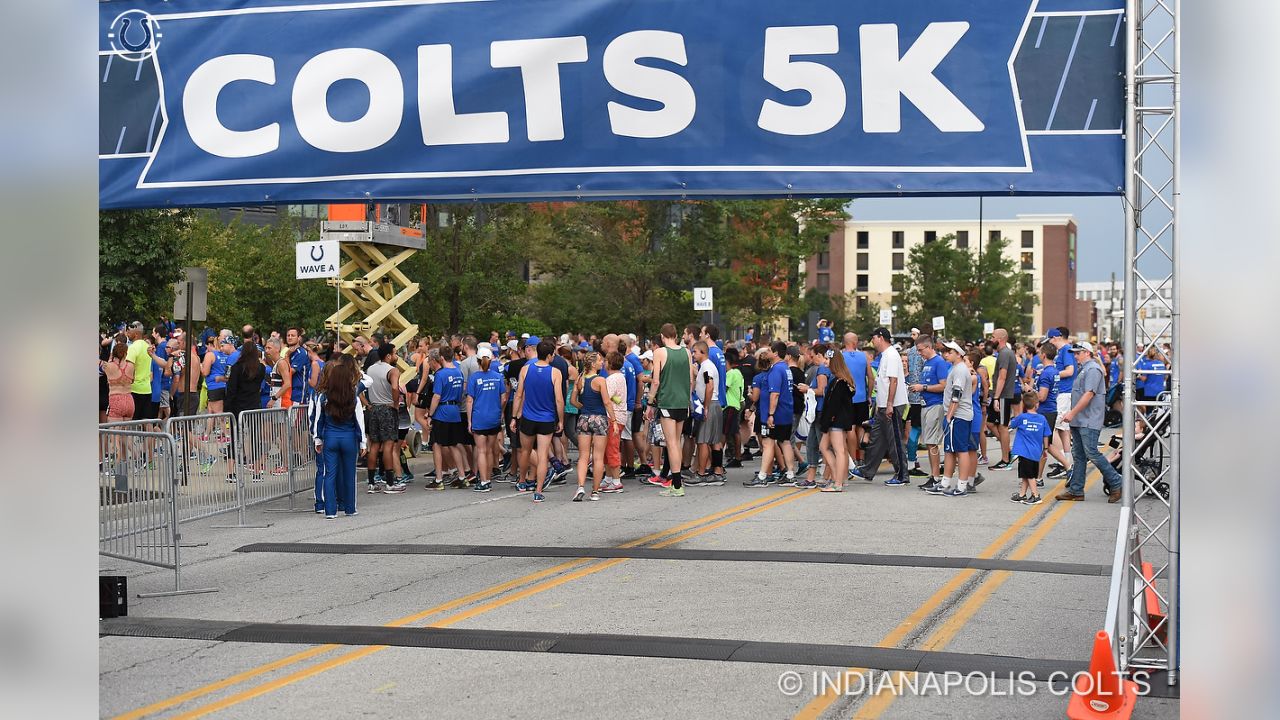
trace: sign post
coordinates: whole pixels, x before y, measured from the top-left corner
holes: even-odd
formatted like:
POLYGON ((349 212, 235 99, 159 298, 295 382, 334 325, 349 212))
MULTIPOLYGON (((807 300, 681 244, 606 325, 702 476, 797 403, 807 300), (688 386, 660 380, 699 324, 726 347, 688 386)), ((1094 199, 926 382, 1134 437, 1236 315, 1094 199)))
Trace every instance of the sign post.
MULTIPOLYGON (((187 365, 183 372, 182 381, 188 391, 190 387, 189 376, 193 369, 194 347, 193 320, 207 320, 208 269, 197 267, 184 268, 184 279, 174 283, 175 298, 173 319, 185 321, 184 340, 187 347, 182 351, 186 355, 187 365)), ((184 401, 182 411, 185 416, 194 415, 193 400, 198 400, 198 393, 183 392, 184 401)))

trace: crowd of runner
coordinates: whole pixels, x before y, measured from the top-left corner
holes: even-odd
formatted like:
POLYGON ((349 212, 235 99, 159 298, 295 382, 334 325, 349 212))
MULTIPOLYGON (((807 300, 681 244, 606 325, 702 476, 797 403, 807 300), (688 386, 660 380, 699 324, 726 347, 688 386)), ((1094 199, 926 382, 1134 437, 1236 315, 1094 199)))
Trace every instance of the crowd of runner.
MULTIPOLYGON (((485 494, 504 482, 541 504, 548 486, 577 482, 572 501, 598 500, 633 483, 657 487, 665 497, 683 497, 688 487, 724 485, 727 471, 760 461, 745 487, 791 486, 840 493, 852 482, 871 482, 888 463, 887 487, 917 486, 926 493, 954 498, 974 492, 986 479, 979 470, 1017 470, 1016 503, 1039 504, 1045 479, 1068 478, 1059 500, 1083 500, 1087 464, 1098 467, 1111 503, 1120 500, 1117 452, 1105 457, 1098 449, 1101 430, 1119 425, 1123 358, 1117 345, 1096 347, 1058 327, 1031 342, 1015 344, 1003 328, 979 343, 942 339, 917 330, 897 339, 884 327, 872 329, 865 343, 854 331, 839 337, 824 319, 809 343, 725 341, 715 325, 663 326, 657 338, 642 339, 633 334, 537 336, 493 333, 483 341, 471 335, 413 339, 399 350, 380 335, 355 337, 351 345, 313 340, 299 327, 262 336, 251 326, 190 337, 163 319, 149 330, 137 322, 100 338, 100 422, 152 419, 306 404, 317 455, 316 512, 356 514, 357 461, 362 463, 366 493, 403 494, 414 480, 408 457, 430 452, 435 464, 423 482, 426 490, 465 489, 485 494)), ((1143 350, 1134 366, 1137 399, 1151 400, 1168 387, 1171 348, 1153 345, 1143 350)))

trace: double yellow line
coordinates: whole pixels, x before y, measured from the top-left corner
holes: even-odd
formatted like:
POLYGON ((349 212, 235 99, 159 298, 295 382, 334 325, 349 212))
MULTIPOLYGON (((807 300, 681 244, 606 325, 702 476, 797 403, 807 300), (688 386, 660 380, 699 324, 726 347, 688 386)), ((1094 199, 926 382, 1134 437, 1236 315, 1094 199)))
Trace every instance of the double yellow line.
MULTIPOLYGON (((492 610, 626 562, 629 557, 603 560, 583 558, 566 562, 462 597, 385 624, 386 627, 400 627, 477 603, 481 604, 434 621, 428 627, 447 627, 492 610)), ((696 537, 721 527, 772 509, 811 493, 806 490, 787 490, 756 498, 746 503, 622 544, 619 548, 630 548, 652 543, 649 547, 662 548, 696 537)), ((113 720, 137 720, 333 651, 344 646, 326 644, 247 670, 224 679, 116 716, 113 720)), ((388 646, 369 646, 356 649, 175 716, 183 720, 198 718, 260 696, 299 681, 384 650, 388 646)))
MULTIPOLYGON (((976 557, 983 559, 995 558, 1025 528, 1048 510, 1048 514, 1036 529, 1007 556, 1012 560, 1024 560, 1077 502, 1058 502, 1056 506, 1044 505, 1031 507, 976 557)), ((981 583, 924 642, 919 648, 928 651, 939 650, 946 646, 1004 582, 1013 574, 1010 570, 992 571, 981 583)), ((963 588, 982 570, 967 569, 958 573, 914 611, 878 643, 877 647, 897 647, 913 632, 933 616, 945 602, 963 588)), ((836 689, 828 687, 797 713, 794 720, 816 720, 841 698, 836 689)), ((886 691, 873 696, 859 708, 854 720, 873 720, 881 715, 897 697, 894 693, 886 691)), ((1065 480, 1043 495, 1051 498, 1065 487, 1065 480)), ((1087 482, 1086 491, 1093 487, 1098 476, 1095 470, 1087 482)), ((848 674, 866 672, 867 667, 846 669, 848 674)), ((899 679, 910 674, 899 673, 899 679)))

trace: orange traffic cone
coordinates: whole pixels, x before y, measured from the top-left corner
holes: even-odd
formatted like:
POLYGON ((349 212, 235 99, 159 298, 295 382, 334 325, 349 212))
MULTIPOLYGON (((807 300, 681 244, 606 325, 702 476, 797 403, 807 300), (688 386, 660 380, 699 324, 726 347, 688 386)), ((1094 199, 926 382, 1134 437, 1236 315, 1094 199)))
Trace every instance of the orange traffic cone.
POLYGON ((1074 677, 1073 692, 1068 703, 1067 716, 1070 720, 1093 720, 1098 719, 1117 720, 1131 718, 1137 699, 1137 685, 1133 682, 1122 678, 1117 671, 1113 658, 1109 638, 1106 632, 1098 631, 1094 642, 1088 676, 1074 677))

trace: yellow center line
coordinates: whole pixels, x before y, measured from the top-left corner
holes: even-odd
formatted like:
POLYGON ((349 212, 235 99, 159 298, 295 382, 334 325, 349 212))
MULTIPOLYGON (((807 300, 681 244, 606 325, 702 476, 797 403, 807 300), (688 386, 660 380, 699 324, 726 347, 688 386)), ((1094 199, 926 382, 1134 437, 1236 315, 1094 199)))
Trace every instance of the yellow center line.
MULTIPOLYGON (((220 680, 116 716, 111 720, 136 720, 228 688, 238 684, 344 647, 336 644, 327 644, 305 650, 281 659, 252 668, 220 680)), ((515 588, 534 583, 561 572, 593 562, 593 558, 579 558, 488 588, 387 623, 386 627, 399 627, 419 621, 436 614, 445 613, 469 604, 487 599, 515 588)), ((793 491, 784 490, 766 495, 715 513, 621 544, 619 548, 631 548, 678 533, 705 523, 718 520, 755 507, 765 505, 793 491)))
MULTIPOLYGON (((367 646, 338 656, 320 663, 175 716, 173 720, 193 720, 266 694, 289 685, 384 650, 390 646, 367 646)), ((428 627, 443 628, 495 609, 626 562, 629 558, 614 558, 546 581, 434 622, 428 627)), ((812 493, 803 490, 794 490, 775 494, 768 501, 714 523, 683 533, 651 547, 664 547, 693 538, 729 524, 777 507, 812 493)))
MULTIPOLYGON (((1011 571, 1000 570, 992 572, 979 586, 921 645, 921 650, 936 651, 946 647, 989 599, 1012 575, 1011 571)), ((1023 560, 1038 545, 1076 503, 1072 502, 1062 502, 1057 505, 1040 525, 1007 557, 1011 560, 1023 560)), ((854 716, 855 720, 874 720, 880 717, 897 698, 897 694, 886 689, 869 699, 854 716)), ((893 685, 900 687, 903 680, 911 677, 915 673, 899 673, 893 685)))
MULTIPOLYGON (((876 647, 896 647, 914 630, 942 606, 945 601, 957 592, 980 571, 972 569, 966 569, 958 573, 908 616, 878 643, 876 647)), ((991 559, 1001 552, 1023 529, 1051 506, 1040 505, 1031 507, 975 557, 982 559, 991 559)), ((816 720, 841 698, 837 688, 825 687, 822 693, 817 695, 795 715, 794 720, 816 720)), ((1043 495, 1049 497, 1065 488, 1065 479, 1043 495)), ((846 675, 865 672, 868 668, 855 667, 845 670, 846 675)))

